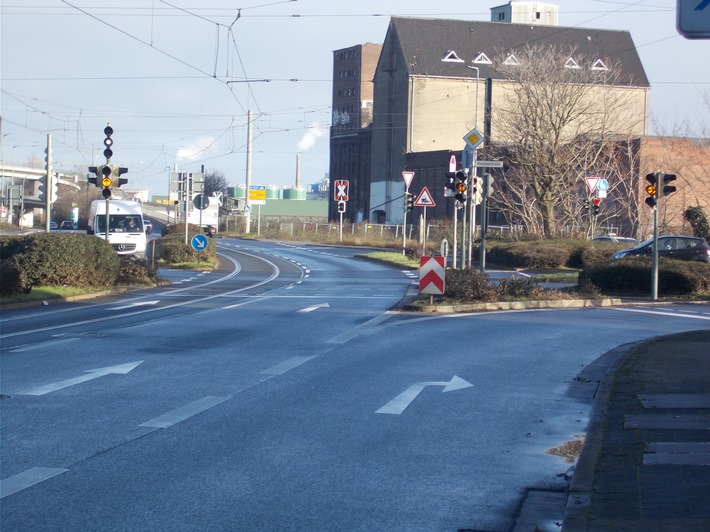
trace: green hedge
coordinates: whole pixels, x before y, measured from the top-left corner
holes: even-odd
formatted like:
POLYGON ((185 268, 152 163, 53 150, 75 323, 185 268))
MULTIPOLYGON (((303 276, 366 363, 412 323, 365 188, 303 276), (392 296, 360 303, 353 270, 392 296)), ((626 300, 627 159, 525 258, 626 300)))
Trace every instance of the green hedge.
POLYGON ((7 295, 23 291, 28 292, 34 286, 108 287, 114 285, 119 273, 120 261, 118 256, 107 242, 94 236, 71 233, 64 234, 50 233, 38 233, 14 237, 3 237, 0 241, 0 255, 3 275, 0 281, 0 292, 7 295))
POLYGON ((544 241, 531 241, 507 243, 494 243, 487 249, 486 258, 489 263, 502 267, 544 269, 569 268, 580 269, 608 259, 615 252, 632 246, 625 244, 617 244, 605 242, 566 240, 548 240, 544 241))
MULTIPOLYGON (((624 259, 602 262, 580 272, 579 281, 580 285, 590 282, 604 292, 633 293, 649 293, 651 289, 652 275, 652 259, 644 257, 630 257, 624 259)), ((659 263, 658 294, 676 295, 710 293, 710 264, 698 262, 671 260, 660 258, 659 263)))
POLYGON ((208 238, 208 247, 204 250, 198 251, 193 249, 190 242, 193 237, 198 234, 204 234, 200 227, 192 224, 188 225, 188 244, 185 244, 185 228, 184 224, 174 224, 165 227, 162 232, 162 238, 158 241, 156 249, 156 254, 158 258, 170 264, 197 262, 197 260, 215 262, 217 255, 217 248, 212 238, 208 238))

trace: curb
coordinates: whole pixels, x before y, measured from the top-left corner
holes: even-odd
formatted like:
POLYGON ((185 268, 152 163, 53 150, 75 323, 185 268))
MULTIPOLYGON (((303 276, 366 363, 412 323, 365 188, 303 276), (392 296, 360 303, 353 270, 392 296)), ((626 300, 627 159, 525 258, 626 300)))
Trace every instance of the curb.
POLYGON ((601 298, 595 299, 555 300, 545 300, 498 302, 451 305, 419 305, 407 304, 403 306, 403 310, 433 313, 452 313, 486 311, 517 310, 542 309, 578 308, 601 307, 609 307, 623 304, 622 300, 618 298, 601 298))
POLYGON ((649 339, 622 345, 599 357, 612 359, 601 380, 594 396, 589 422, 585 432, 586 436, 581 454, 577 461, 570 483, 562 528, 563 532, 587 531, 587 523, 586 514, 591 506, 591 493, 593 485, 596 464, 601 452, 604 433, 604 427, 609 401, 618 370, 632 354, 636 352, 639 347, 653 340, 649 339))

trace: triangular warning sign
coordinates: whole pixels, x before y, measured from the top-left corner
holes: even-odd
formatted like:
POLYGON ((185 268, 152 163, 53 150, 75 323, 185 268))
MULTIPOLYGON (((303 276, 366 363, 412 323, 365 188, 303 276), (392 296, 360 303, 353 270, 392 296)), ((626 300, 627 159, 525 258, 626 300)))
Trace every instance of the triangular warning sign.
POLYGON ((421 207, 432 207, 436 205, 430 193, 426 187, 424 187, 420 193, 414 203, 414 206, 421 207))
POLYGON ((587 176, 589 177, 585 177, 585 179, 586 185, 590 193, 594 193, 601 178, 599 177, 595 177, 587 176))

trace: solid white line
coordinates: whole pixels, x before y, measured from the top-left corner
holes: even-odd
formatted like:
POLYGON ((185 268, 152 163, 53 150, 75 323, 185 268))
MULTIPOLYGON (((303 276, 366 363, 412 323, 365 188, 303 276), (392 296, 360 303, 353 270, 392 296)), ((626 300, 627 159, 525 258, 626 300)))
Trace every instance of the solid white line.
POLYGON ((309 361, 316 356, 311 356, 305 357, 301 356, 297 356, 283 362, 261 372, 261 374, 266 375, 281 375, 309 361))
POLYGON ((139 425, 140 427, 161 428, 167 428, 174 425, 230 399, 233 396, 209 396, 179 408, 155 418, 139 425))
POLYGON ((669 316, 686 319, 691 319, 710 320, 710 316, 691 315, 681 314, 674 312, 668 312, 640 309, 625 308, 621 308, 613 307, 612 309, 617 311, 628 312, 632 312, 646 314, 660 315, 669 316))
POLYGON ((35 467, 1 481, 0 482, 0 499, 8 496, 68 471, 67 469, 53 468, 35 467))

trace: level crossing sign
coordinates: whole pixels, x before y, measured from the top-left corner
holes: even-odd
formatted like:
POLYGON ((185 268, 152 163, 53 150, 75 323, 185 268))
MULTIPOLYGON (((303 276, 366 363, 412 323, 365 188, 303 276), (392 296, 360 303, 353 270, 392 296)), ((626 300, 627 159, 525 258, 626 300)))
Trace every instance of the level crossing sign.
POLYGON ((338 202, 341 201, 348 201, 349 180, 335 180, 334 185, 335 183, 334 192, 334 200, 338 202))

